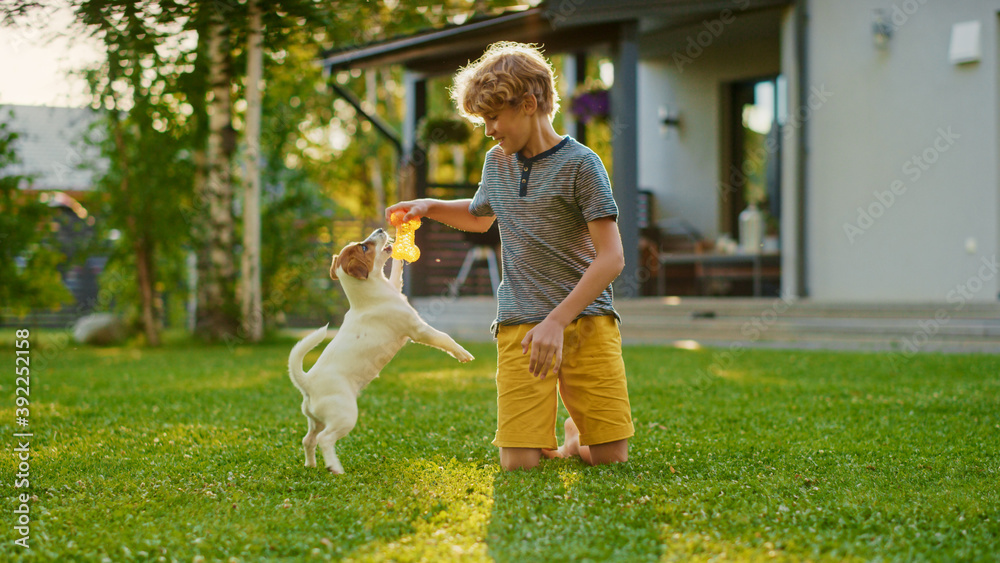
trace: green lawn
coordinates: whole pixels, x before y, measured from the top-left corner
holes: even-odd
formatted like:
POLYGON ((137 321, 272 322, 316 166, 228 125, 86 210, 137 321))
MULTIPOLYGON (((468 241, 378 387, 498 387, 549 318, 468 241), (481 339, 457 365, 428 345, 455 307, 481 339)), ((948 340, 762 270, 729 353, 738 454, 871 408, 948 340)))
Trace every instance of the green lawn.
MULTIPOLYGON (((303 467, 300 441, 305 430, 298 393, 285 375, 291 340, 234 349, 173 343, 162 349, 67 349, 45 356, 41 337, 35 337, 31 395, 31 552, 13 545, 16 489, 5 479, 6 540, 0 548, 0 560, 301 560, 524 560, 661 561, 717 560, 910 561, 994 560, 1000 552, 1000 356, 920 355, 911 359, 882 354, 746 351, 730 359, 718 351, 636 347, 625 349, 636 430, 627 464, 592 469, 572 460, 549 460, 533 472, 501 473, 491 441, 495 425, 494 346, 468 345, 478 360, 463 366, 437 350, 409 344, 360 398, 360 424, 338 447, 346 476, 303 467)), ((5 401, 0 416, 5 437, 14 434, 13 374, 0 381, 5 401)), ((0 346, 5 363, 14 364, 13 330, 4 329, 0 346)), ((2 456, 4 476, 16 473, 14 456, 2 456)))

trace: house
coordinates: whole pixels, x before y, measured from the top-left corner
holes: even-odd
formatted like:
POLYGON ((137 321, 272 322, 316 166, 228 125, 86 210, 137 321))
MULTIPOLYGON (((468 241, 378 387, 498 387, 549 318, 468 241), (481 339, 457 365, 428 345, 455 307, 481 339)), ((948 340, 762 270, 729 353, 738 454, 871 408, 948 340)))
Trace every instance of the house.
MULTIPOLYGON (((414 132, 424 110, 424 83, 428 78, 449 73, 479 56, 489 43, 500 40, 541 43, 547 54, 566 53, 568 63, 562 70, 573 88, 573 61, 603 55, 614 64, 610 100, 614 136, 612 182, 621 213, 619 223, 626 251, 626 269, 616 286, 616 298, 638 296, 649 276, 690 264, 710 278, 713 269, 753 282, 753 292, 806 302, 896 308, 919 303, 925 317, 942 310, 949 316, 979 304, 985 319, 998 317, 1000 232, 1000 50, 1000 0, 933 2, 923 0, 555 0, 458 25, 326 54, 323 64, 330 70, 401 64, 406 69, 407 115, 402 144, 408 159, 421 162, 414 132), (644 238, 640 196, 647 193, 654 203, 649 220, 666 240, 683 230, 700 244, 693 250, 673 250, 658 240, 652 266, 640 250, 644 238), (740 218, 751 201, 761 213, 744 214, 744 241, 758 251, 741 248, 740 218)), ((658 294, 672 295, 669 274, 658 294)), ((579 133, 571 122, 567 133, 579 133)))
POLYGON ((14 105, 0 107, 0 119, 8 123, 9 128, 19 134, 16 150, 22 163, 11 167, 7 173, 34 176, 34 181, 23 187, 34 190, 63 192, 71 196, 79 196, 93 189, 94 170, 82 168, 82 164, 101 161, 98 148, 84 144, 84 137, 96 117, 95 112, 89 109, 61 107, 14 105))
POLYGON ((98 291, 98 279, 107 260, 105 256, 90 256, 83 260, 74 260, 76 254, 85 247, 93 236, 96 218, 86 206, 87 196, 94 188, 95 178, 101 174, 102 159, 97 148, 84 143, 84 137, 96 118, 96 113, 89 109, 40 106, 14 105, 0 107, 0 119, 7 123, 9 129, 20 134, 14 147, 21 162, 4 170, 4 174, 30 176, 32 180, 23 184, 22 189, 38 192, 38 197, 59 211, 53 220, 62 252, 67 255, 67 262, 59 269, 66 287, 74 296, 76 303, 57 314, 41 314, 32 316, 36 325, 62 326, 90 310, 85 304, 95 302, 98 291))
POLYGON ((413 131, 421 110, 421 82, 430 76, 452 73, 497 39, 543 43, 547 53, 610 53, 616 65, 611 95, 616 135, 613 182, 622 211, 621 221, 632 270, 637 267, 636 199, 640 187, 655 196, 658 222, 679 217, 711 241, 726 233, 738 239, 738 219, 754 175, 764 175, 766 202, 779 237, 782 292, 816 299, 858 301, 946 301, 950 292, 973 279, 974 301, 997 301, 999 284, 992 266, 1000 246, 1000 201, 997 28, 1000 0, 981 0, 958 3, 902 1, 657 0, 651 1, 561 0, 451 27, 328 54, 324 63, 330 70, 392 64, 406 66, 411 114, 406 140, 413 151, 413 131), (749 148, 743 138, 748 128, 764 140, 749 148))

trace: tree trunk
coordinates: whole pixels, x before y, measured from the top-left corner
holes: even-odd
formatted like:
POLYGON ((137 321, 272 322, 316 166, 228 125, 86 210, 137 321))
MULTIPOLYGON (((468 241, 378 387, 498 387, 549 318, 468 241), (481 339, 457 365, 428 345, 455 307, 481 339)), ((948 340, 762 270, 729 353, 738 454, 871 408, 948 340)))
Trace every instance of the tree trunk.
MULTIPOLYGON (((143 329, 149 346, 159 346, 160 342, 158 326, 156 321, 155 306, 155 278, 153 266, 154 258, 154 253, 146 236, 139 231, 144 227, 138 225, 134 216, 129 216, 126 221, 126 230, 128 238, 132 243, 137 271, 137 277, 138 287, 141 298, 142 319, 143 329)), ((121 166, 120 196, 123 200, 126 209, 131 208, 131 196, 129 180, 131 174, 126 146, 120 123, 115 118, 114 123, 114 135, 116 148, 118 152, 121 166)))
POLYGON ((230 88, 232 76, 229 48, 230 29, 222 12, 217 10, 212 16, 208 33, 209 77, 212 95, 208 110, 209 116, 209 129, 206 159, 206 181, 201 198, 207 213, 203 230, 205 249, 200 255, 198 333, 210 340, 229 340, 234 336, 238 325, 234 286, 235 279, 234 250, 234 223, 232 209, 233 193, 230 170, 233 148, 234 132, 231 125, 231 111, 230 88))
POLYGON ((189 254, 193 254, 193 260, 189 257, 188 287, 189 293, 187 302, 188 308, 187 328, 190 333, 196 334, 200 328, 198 320, 202 309, 198 304, 201 292, 201 284, 199 280, 206 270, 207 262, 204 243, 207 235, 203 232, 207 225, 204 216, 207 168, 207 158, 204 146, 192 150, 192 160, 194 165, 193 176, 193 189, 196 201, 188 218, 188 226, 192 229, 194 246, 189 254))
POLYGON ((247 148, 245 162, 245 197, 243 214, 244 228, 244 250, 242 262, 242 279, 243 285, 241 294, 243 327, 244 336, 252 342, 259 342, 263 335, 263 322, 260 262, 260 229, 261 225, 260 206, 261 181, 258 164, 260 156, 261 100, 262 62, 262 31, 261 14, 256 0, 249 0, 249 31, 247 57, 248 61, 246 92, 247 103, 246 134, 247 148))
POLYGON ((144 238, 133 243, 137 270, 137 277, 142 303, 142 320, 148 345, 156 347, 161 345, 155 311, 155 280, 153 260, 153 253, 150 248, 151 244, 144 238))

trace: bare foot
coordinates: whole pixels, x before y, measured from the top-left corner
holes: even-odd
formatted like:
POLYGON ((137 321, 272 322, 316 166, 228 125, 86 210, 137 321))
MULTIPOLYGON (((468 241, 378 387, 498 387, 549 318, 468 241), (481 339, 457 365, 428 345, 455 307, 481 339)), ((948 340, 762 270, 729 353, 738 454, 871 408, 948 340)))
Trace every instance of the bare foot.
POLYGON ((561 447, 559 450, 543 449, 541 450, 541 454, 547 459, 554 459, 563 457, 562 452, 561 454, 561 447))
POLYGON ((579 430, 572 418, 567 418, 564 425, 565 435, 564 444, 559 448, 559 452, 563 457, 580 456, 579 430))

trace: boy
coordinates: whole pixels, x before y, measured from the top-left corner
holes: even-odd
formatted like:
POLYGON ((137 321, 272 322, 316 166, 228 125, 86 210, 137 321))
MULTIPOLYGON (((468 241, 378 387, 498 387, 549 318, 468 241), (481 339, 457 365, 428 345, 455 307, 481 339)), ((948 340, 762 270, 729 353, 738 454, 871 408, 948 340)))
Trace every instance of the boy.
POLYGON ((474 123, 485 125, 485 134, 499 142, 487 154, 480 186, 472 199, 449 201, 426 199, 397 203, 386 210, 387 219, 396 210, 406 210, 405 220, 425 216, 464 231, 485 232, 497 220, 501 234, 503 279, 498 291, 498 314, 492 328, 498 343, 498 428, 493 444, 499 447, 501 466, 506 470, 536 467, 543 455, 550 458, 576 456, 593 465, 627 461, 628 439, 634 435, 619 333, 610 284, 624 268, 622 244, 616 221, 618 212, 605 168, 597 154, 571 138, 558 136, 551 123, 559 101, 550 65, 535 46, 505 42, 491 45, 483 56, 456 74, 452 95, 462 116, 474 123), (557 390, 569 412, 564 445, 556 450, 557 390))

